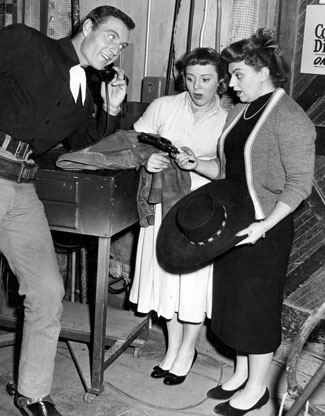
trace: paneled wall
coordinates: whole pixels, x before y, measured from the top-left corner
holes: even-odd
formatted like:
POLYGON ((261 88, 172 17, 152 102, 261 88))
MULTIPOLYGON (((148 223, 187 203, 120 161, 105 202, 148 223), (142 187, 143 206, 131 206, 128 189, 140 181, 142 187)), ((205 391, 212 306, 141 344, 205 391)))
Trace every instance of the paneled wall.
POLYGON ((18 22, 21 23, 23 18, 22 16, 23 12, 23 0, 0 0, 0 28, 7 25, 18 22))
MULTIPOLYGON (((162 77, 166 77, 175 10, 175 0, 110 0, 110 4, 119 8, 124 11, 132 17, 136 24, 136 28, 132 31, 130 41, 133 45, 133 70, 132 79, 133 91, 129 94, 132 101, 140 101, 141 93, 141 84, 143 77, 147 76, 162 77)), ((183 0, 180 7, 174 34, 175 60, 179 59, 182 54, 186 51, 188 30, 188 25, 190 6, 190 0, 183 0)), ((203 39, 203 46, 208 46, 215 47, 216 20, 216 10, 217 2, 214 0, 209 2, 204 34, 203 39)), ((199 45, 199 34, 204 13, 204 0, 196 0, 193 21, 191 44, 191 49, 199 45)), ((82 18, 90 9, 102 4, 102 0, 80 0, 80 14, 82 18)))
MULTIPOLYGON (((136 23, 136 27, 131 33, 130 43, 131 47, 127 49, 121 59, 122 65, 126 70, 131 82, 129 86, 128 101, 141 101, 141 95, 142 81, 145 76, 166 78, 170 51, 176 0, 79 0, 80 10, 80 17, 83 18, 91 9, 106 3, 119 8, 131 16, 136 23)), ((173 44, 174 60, 178 60, 187 49, 192 49, 198 46, 206 46, 213 47, 219 50, 225 47, 229 42, 236 39, 237 27, 231 27, 233 17, 232 10, 234 2, 239 2, 249 7, 257 9, 257 27, 272 27, 276 26, 277 16, 280 0, 193 0, 194 7, 192 25, 189 24, 192 0, 181 0, 174 31, 174 40, 173 44), (192 36, 188 36, 190 30, 192 36)), ((71 0, 24 0, 25 12, 25 23, 36 28, 40 29, 40 6, 41 2, 49 4, 48 22, 48 34, 53 37, 59 37, 59 33, 63 33, 58 28, 69 21, 70 15, 61 11, 71 5, 71 0)), ((23 0, 16 0, 21 4, 23 0)))
MULTIPOLYGON (((128 100, 133 101, 141 101, 141 83, 144 76, 166 77, 175 9, 175 0, 110 0, 109 4, 119 8, 131 16, 136 24, 136 28, 132 31, 130 41, 133 45, 132 84, 132 89, 129 93, 128 100)), ((193 15, 193 23, 191 27, 190 49, 200 46, 208 46, 220 50, 228 44, 231 19, 231 13, 234 0, 196 0, 193 15), (206 13, 206 21, 203 20, 206 13)), ((183 0, 180 4, 174 35, 175 60, 179 59, 187 49, 191 0, 183 0)), ((279 0, 239 0, 254 5, 258 8, 258 27, 269 26, 274 26, 279 0)), ((87 14, 93 8, 103 4, 103 0, 80 0, 80 12, 81 18, 87 14)))

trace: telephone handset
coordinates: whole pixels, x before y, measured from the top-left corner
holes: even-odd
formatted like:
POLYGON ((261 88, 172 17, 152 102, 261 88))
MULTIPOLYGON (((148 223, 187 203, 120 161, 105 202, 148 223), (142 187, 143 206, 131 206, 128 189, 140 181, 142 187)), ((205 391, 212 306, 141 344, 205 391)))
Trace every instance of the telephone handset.
POLYGON ((86 67, 85 69, 88 81, 88 83, 95 84, 99 84, 103 81, 107 84, 112 81, 117 73, 117 71, 113 68, 114 64, 115 63, 112 63, 108 65, 102 70, 98 70, 90 66, 86 67))
MULTIPOLYGON (((87 78, 87 83, 90 90, 95 103, 99 107, 101 107, 103 100, 101 94, 101 85, 104 80, 105 86, 106 102, 109 103, 108 92, 108 85, 114 78, 117 72, 114 68, 114 62, 105 67, 101 70, 98 70, 90 66, 86 66, 85 70, 87 78)), ((128 78, 125 76, 126 83, 128 84, 128 78)))
POLYGON ((98 71, 98 74, 101 80, 108 84, 108 83, 112 81, 117 73, 115 69, 113 68, 114 64, 115 63, 112 63, 108 65, 102 70, 98 71))

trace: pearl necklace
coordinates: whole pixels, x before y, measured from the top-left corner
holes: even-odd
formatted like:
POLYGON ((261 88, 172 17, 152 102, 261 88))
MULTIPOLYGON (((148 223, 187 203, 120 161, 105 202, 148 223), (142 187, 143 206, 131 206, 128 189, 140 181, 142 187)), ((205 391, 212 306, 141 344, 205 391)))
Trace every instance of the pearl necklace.
POLYGON ((250 105, 249 103, 245 110, 243 116, 244 120, 249 120, 256 116, 268 103, 270 100, 272 96, 272 94, 267 101, 252 115, 248 117, 246 117, 246 114, 250 105))
POLYGON ((214 105, 216 101, 216 98, 214 97, 215 98, 206 105, 204 106, 197 106, 191 99, 190 104, 191 109, 194 114, 198 112, 206 112, 210 110, 214 105))

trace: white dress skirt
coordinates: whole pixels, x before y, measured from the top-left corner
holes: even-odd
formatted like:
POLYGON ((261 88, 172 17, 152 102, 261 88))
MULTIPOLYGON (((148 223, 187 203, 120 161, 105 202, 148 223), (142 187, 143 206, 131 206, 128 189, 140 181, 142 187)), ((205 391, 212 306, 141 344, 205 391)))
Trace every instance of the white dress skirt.
MULTIPOLYGON (((172 319, 175 312, 178 312, 178 316, 181 321, 193 323, 201 323, 206 317, 211 318, 212 298, 213 265, 209 265, 195 272, 182 275, 171 274, 162 269, 158 263, 156 255, 156 242, 158 231, 162 221, 162 213, 161 204, 155 205, 155 218, 154 225, 149 227, 141 228, 139 236, 136 260, 135 273, 129 299, 132 303, 136 303, 138 312, 143 313, 147 313, 152 310, 156 311, 158 316, 161 316, 167 319, 172 319)), ((191 175, 192 183, 192 190, 196 189, 195 182, 200 182, 199 186, 203 185, 202 178, 195 174, 191 175)), ((207 183, 209 182, 206 178, 203 182, 207 183)))
MULTIPOLYGON (((161 205, 157 204, 155 208, 155 218, 154 225, 141 229, 139 237, 134 278, 129 298, 131 302, 137 304, 137 310, 141 313, 147 313, 153 310, 160 316, 171 320, 177 311, 180 320, 192 323, 200 323, 207 317, 211 318, 213 266, 208 266, 192 274, 176 275, 167 273, 159 266, 156 256, 156 240, 162 218, 161 205)), ((134 125, 135 130, 156 134, 171 140, 176 147, 189 146, 198 158, 207 159, 215 159, 218 140, 228 113, 221 106, 217 95, 215 105, 197 121, 194 118, 190 103, 191 99, 187 91, 173 96, 166 96, 158 98, 149 105, 145 112, 134 125)), ((191 171, 191 191, 196 189, 211 181, 204 177, 191 171)))

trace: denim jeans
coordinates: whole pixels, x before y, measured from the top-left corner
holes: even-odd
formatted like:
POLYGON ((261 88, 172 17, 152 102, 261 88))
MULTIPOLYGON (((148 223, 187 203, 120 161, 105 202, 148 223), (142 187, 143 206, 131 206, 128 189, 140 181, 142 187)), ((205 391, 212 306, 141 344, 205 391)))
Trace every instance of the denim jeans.
POLYGON ((60 319, 63 309, 62 301, 64 294, 63 282, 59 270, 51 236, 43 205, 38 197, 33 183, 18 183, 0 178, 0 250, 6 257, 12 270, 19 282, 19 294, 25 296, 24 303, 24 322, 22 344, 19 365, 18 390, 22 395, 32 398, 40 398, 49 394, 52 383, 57 345, 60 329, 60 319))

